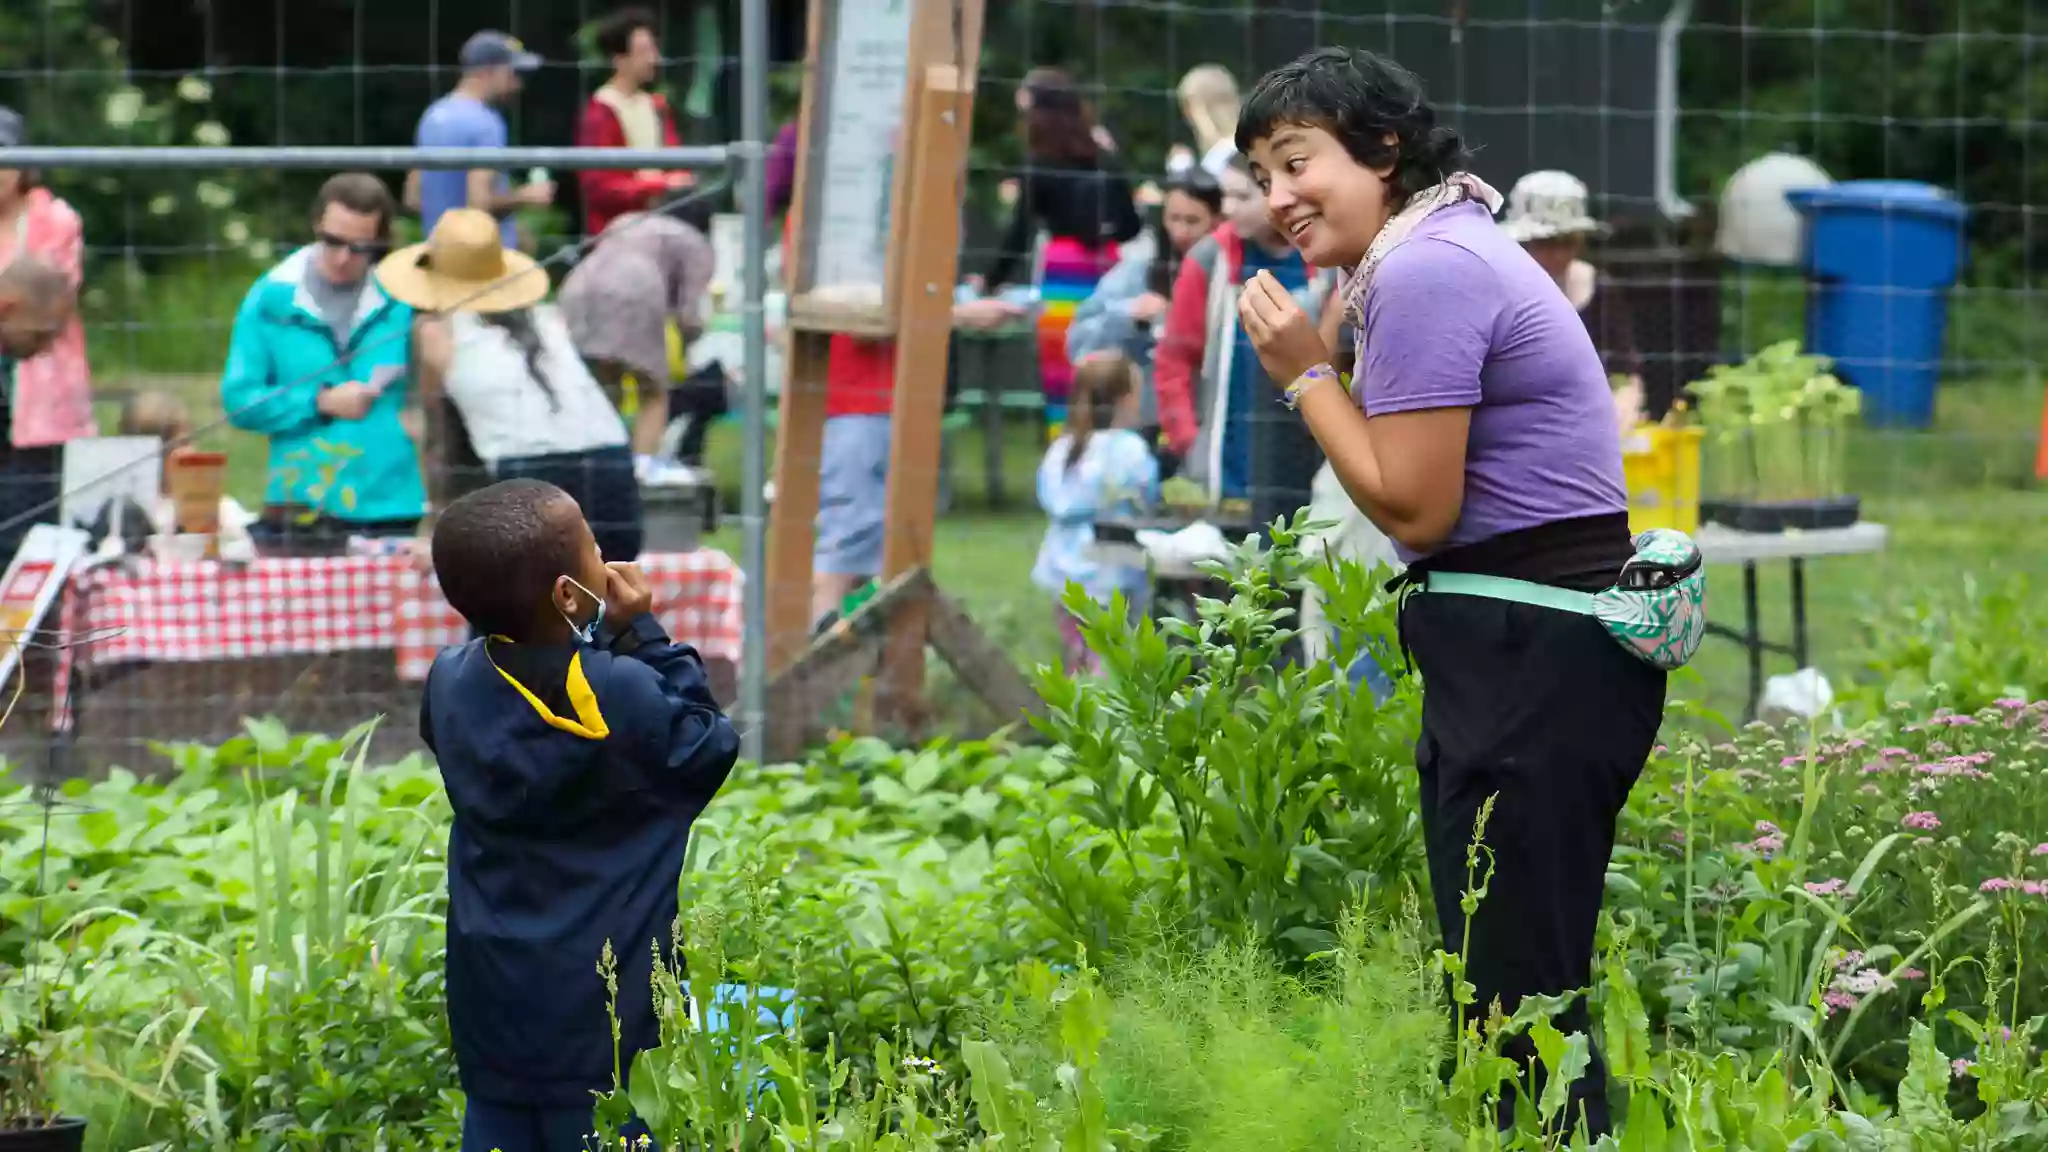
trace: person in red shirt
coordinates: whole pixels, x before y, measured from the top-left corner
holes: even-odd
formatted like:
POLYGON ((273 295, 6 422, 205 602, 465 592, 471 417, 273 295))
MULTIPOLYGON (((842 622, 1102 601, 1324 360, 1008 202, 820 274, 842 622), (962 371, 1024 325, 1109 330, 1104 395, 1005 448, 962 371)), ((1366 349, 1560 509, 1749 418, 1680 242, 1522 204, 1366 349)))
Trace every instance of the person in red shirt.
MULTIPOLYGON (((889 460, 896 356, 895 342, 835 334, 831 339, 827 363, 826 412, 820 457, 819 500, 815 532, 811 618, 817 629, 830 623, 851 591, 880 574, 883 555, 886 483, 889 460)), ((1024 316, 1021 308, 996 298, 982 298, 954 304, 952 320, 957 328, 991 328, 1024 316)))
MULTIPOLYGON (((578 147, 652 149, 680 147, 681 139, 666 99, 648 90, 658 77, 662 60, 654 16, 643 8, 620 11, 604 21, 594 37, 598 48, 612 64, 613 76, 592 96, 581 117, 575 141, 578 147)), ((687 171, 609 170, 581 172, 579 179, 588 235, 599 235, 614 217, 651 208, 694 182, 687 171)))

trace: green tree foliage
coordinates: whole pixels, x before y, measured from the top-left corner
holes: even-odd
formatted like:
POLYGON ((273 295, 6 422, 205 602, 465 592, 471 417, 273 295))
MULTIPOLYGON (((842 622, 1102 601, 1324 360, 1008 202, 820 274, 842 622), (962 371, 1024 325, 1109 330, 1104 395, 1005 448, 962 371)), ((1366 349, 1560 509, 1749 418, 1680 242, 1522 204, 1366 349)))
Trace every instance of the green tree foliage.
POLYGON ((2048 11, 2035 0, 1700 0, 1683 43, 1681 189, 1694 198, 1712 197, 1734 167, 1770 148, 1789 147, 1811 157, 1837 178, 1917 179, 1950 188, 1973 207, 1974 283, 2011 283, 2048 256, 2048 235, 2027 226, 2027 215, 2048 193, 2048 152, 2037 138, 2048 115, 2048 54, 2039 44, 2048 31, 2048 11))
MULTIPOLYGON (((96 23, 83 0, 39 0, 0 6, 0 102, 19 110, 28 121, 32 143, 52 146, 228 144, 232 137, 215 113, 213 85, 194 75, 132 82, 123 45, 103 26, 96 23)), ((245 253, 260 240, 239 206, 263 178, 246 174, 98 172, 43 172, 42 179, 81 213, 91 256, 141 269, 177 255, 245 253)))

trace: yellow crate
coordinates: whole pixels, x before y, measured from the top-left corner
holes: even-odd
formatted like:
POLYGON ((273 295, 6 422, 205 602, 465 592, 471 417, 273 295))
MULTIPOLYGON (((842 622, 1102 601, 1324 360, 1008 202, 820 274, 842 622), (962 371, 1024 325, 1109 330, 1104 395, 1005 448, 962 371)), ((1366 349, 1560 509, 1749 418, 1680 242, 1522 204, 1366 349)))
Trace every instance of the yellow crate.
POLYGON ((1633 534, 1659 527, 1694 533, 1699 527, 1700 455, 1703 430, 1697 427, 1675 428, 1647 425, 1632 430, 1624 436, 1624 475, 1628 492, 1630 529, 1633 534))

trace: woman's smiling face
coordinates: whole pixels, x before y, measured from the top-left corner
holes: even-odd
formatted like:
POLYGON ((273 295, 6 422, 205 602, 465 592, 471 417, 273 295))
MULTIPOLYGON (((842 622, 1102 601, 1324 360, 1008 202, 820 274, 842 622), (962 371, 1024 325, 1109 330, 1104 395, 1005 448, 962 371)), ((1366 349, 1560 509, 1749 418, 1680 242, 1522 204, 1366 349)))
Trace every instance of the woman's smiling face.
POLYGON ((1264 195, 1266 208, 1274 228, 1297 247, 1306 262, 1320 268, 1348 268, 1358 264, 1392 213, 1387 190, 1387 173, 1359 164, 1336 137, 1321 127, 1302 124, 1281 124, 1269 135, 1253 142, 1249 155, 1254 178, 1264 195))

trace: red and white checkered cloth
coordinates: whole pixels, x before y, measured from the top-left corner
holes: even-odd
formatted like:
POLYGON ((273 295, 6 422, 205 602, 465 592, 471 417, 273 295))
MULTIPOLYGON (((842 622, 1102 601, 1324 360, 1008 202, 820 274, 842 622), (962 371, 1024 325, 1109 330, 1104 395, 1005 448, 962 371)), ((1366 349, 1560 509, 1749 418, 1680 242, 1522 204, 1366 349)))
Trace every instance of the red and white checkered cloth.
POLYGON ((204 661, 391 647, 393 634, 390 624, 396 581, 405 561, 382 557, 272 558, 245 564, 136 561, 98 567, 73 576, 62 597, 61 626, 69 637, 100 637, 59 652, 52 705, 52 725, 62 730, 70 725, 69 694, 72 669, 142 661, 204 661))
MULTIPOLYGON (((654 613, 672 638, 696 646, 703 658, 738 662, 743 628, 744 579, 738 564, 722 552, 706 549, 685 553, 643 555, 637 562, 654 586, 654 613)), ((411 681, 423 680, 441 649, 467 641, 469 626, 442 597, 435 577, 407 567, 398 580, 396 639, 399 678, 411 681)))
MULTIPOLYGON (((325 558, 260 559, 246 564, 141 561, 100 567, 73 576, 63 595, 60 626, 72 637, 104 637, 59 652, 52 704, 52 727, 69 728, 71 671, 137 661, 191 662, 370 649, 394 649, 401 679, 422 680, 441 648, 466 640, 468 627, 441 596, 436 582, 401 556, 352 556, 325 558)), ((673 637, 696 645, 705 658, 738 661, 743 625, 744 578, 737 564, 721 552, 701 550, 692 553, 644 555, 639 562, 655 587, 655 613, 673 637)))

